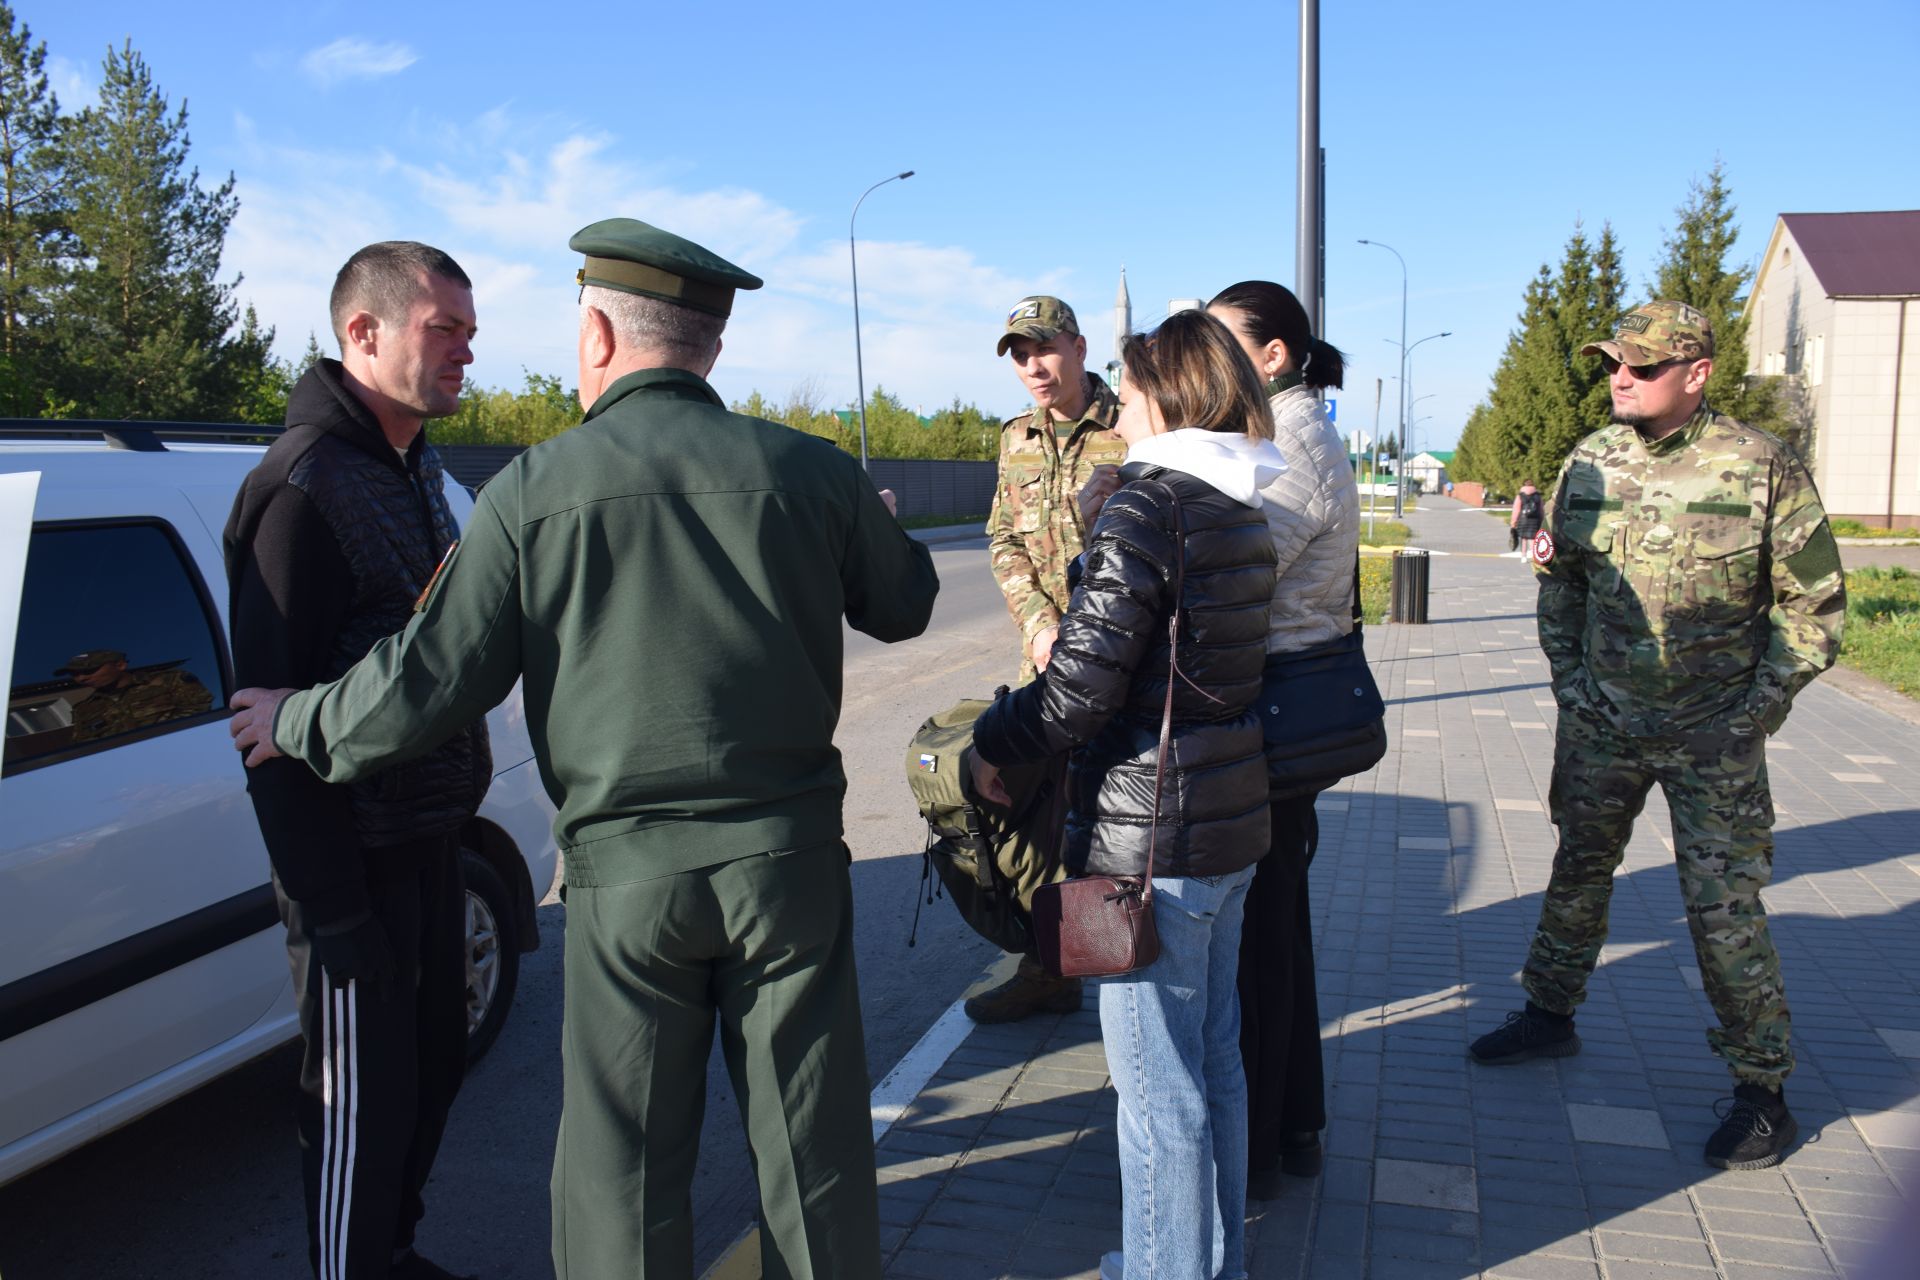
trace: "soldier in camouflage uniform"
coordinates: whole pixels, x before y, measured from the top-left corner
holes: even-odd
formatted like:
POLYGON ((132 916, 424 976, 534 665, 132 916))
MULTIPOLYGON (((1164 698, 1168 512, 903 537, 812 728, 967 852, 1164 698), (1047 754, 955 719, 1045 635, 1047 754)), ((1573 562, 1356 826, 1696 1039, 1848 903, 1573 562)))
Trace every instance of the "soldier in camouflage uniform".
POLYGON ((1736 1089, 1704 1151, 1709 1165, 1759 1169, 1778 1163, 1798 1133, 1781 1087, 1792 1066, 1788 1007, 1760 893, 1771 877, 1773 814, 1764 759, 1766 737, 1783 723, 1795 693, 1836 660, 1845 608, 1841 562, 1821 501, 1805 465, 1783 441, 1714 412, 1703 400, 1714 344, 1707 317, 1684 303, 1659 300, 1622 317, 1611 339, 1581 349, 1601 356, 1611 381, 1615 423, 1577 444, 1561 473, 1543 528, 1530 547, 1539 579, 1539 630, 1560 712, 1549 804, 1560 841, 1523 977, 1528 1006, 1471 1048, 1482 1063, 1506 1063, 1578 1052, 1572 1017, 1605 939, 1613 875, 1650 787, 1659 782, 1669 802, 1681 889, 1702 982, 1721 1024, 1707 1038, 1733 1071, 1736 1089))
POLYGON ((1100 467, 1109 467, 1114 480, 1128 448, 1113 430, 1118 401, 1105 382, 1085 371, 1086 343, 1071 307, 1055 297, 1027 297, 1014 307, 995 351, 1012 356, 1017 374, 1034 401, 1033 408, 1003 424, 997 486, 987 528, 992 571, 1022 638, 1022 684, 1043 667, 1067 603, 1066 568, 1081 551, 1086 529, 1076 497, 1100 467))
POLYGON ((94 692, 74 705, 74 742, 100 740, 178 719, 200 714, 212 709, 212 694, 194 675, 183 670, 129 671, 125 652, 110 650, 81 652, 54 673, 72 676, 74 682, 94 692))
MULTIPOLYGON (((1034 407, 1003 424, 997 484, 987 527, 991 567, 1021 637, 1021 683, 1044 669, 1068 601, 1067 568, 1082 549, 1087 526, 1078 497, 1085 486, 1116 488, 1128 446, 1113 430, 1118 400, 1104 381, 1086 371, 1086 342, 1071 308, 1057 297, 1029 296, 1013 306, 995 352, 1011 359, 1034 407)), ((1081 1006, 1081 982, 1052 978, 1029 956, 1010 980, 967 1001, 966 1012, 977 1022, 1010 1022, 1040 1011, 1064 1011, 1081 1006)))

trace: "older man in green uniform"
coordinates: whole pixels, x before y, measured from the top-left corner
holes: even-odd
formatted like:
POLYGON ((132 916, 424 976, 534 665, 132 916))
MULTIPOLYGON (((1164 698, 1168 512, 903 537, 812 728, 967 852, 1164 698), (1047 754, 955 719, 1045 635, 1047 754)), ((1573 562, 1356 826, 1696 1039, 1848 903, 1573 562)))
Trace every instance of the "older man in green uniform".
POLYGON ((339 783, 417 754, 498 702, 522 678, 532 741, 557 817, 567 890, 564 1107, 553 1175, 553 1254, 560 1278, 692 1276, 691 1181, 698 1151, 706 1060, 716 1020, 755 1159, 764 1218, 761 1273, 770 1278, 879 1277, 876 1185, 841 811, 846 782, 832 739, 842 697, 842 622, 889 643, 921 633, 939 587, 927 548, 905 535, 859 465, 825 441, 728 411, 707 382, 735 292, 762 282, 697 245, 632 219, 611 219, 582 229, 570 243, 584 258, 579 342, 582 425, 525 453, 483 489, 466 533, 404 632, 378 645, 339 681, 297 694, 242 690, 234 735, 253 763, 279 750, 339 783))
MULTIPOLYGON (((1011 309, 995 353, 1010 358, 1033 407, 1003 424, 996 489, 987 527, 991 569, 1021 636, 1021 683, 1044 669, 1068 603, 1067 569, 1082 549, 1087 528, 1078 496, 1091 482, 1109 492, 1118 486, 1118 471, 1128 448, 1113 429, 1118 401, 1106 383, 1086 371, 1087 345, 1072 308, 1058 298, 1041 295, 1024 298, 1011 309)), ((1072 1010, 1081 1004, 1081 981, 1053 978, 1029 956, 1008 981, 966 1001, 966 1012, 977 1023, 1013 1022, 1037 1012, 1072 1010)))
POLYGON ((1836 659, 1845 610, 1842 565, 1819 496, 1804 464, 1782 441, 1715 412, 1704 400, 1714 340, 1705 314, 1681 302, 1657 300, 1622 317, 1611 339, 1581 349, 1601 358, 1610 377, 1615 422, 1578 443, 1561 473, 1545 525, 1529 546, 1539 579, 1539 628, 1560 709, 1549 809, 1561 836, 1523 978, 1528 1005, 1471 1047, 1474 1058, 1492 1065, 1578 1052, 1573 1016, 1604 942, 1614 873, 1650 787, 1658 781, 1669 801, 1682 896, 1703 985, 1721 1024, 1707 1038, 1732 1071, 1736 1089, 1704 1151, 1708 1164, 1739 1170, 1778 1164, 1798 1133, 1781 1088, 1793 1065, 1784 989, 1760 894, 1771 878, 1773 812, 1765 767, 1765 739, 1784 722, 1794 695, 1836 659))

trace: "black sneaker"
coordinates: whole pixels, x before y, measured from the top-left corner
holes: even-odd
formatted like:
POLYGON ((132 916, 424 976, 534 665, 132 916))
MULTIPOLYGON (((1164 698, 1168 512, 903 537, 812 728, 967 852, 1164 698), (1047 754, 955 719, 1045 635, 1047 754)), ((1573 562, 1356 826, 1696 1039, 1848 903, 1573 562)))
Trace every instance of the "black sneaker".
POLYGON ((1578 1053, 1582 1047, 1572 1018, 1556 1019, 1537 1013, 1530 1004, 1527 1009, 1510 1014, 1501 1027, 1481 1037, 1469 1047, 1474 1060, 1487 1065, 1510 1065, 1541 1057, 1567 1057, 1578 1053))
POLYGON ((1706 1164, 1729 1170, 1761 1170, 1779 1164, 1795 1140, 1799 1130, 1785 1103, 1783 1094, 1756 1084, 1739 1084, 1732 1098, 1720 1099, 1714 1111, 1722 1123, 1705 1145, 1706 1164))

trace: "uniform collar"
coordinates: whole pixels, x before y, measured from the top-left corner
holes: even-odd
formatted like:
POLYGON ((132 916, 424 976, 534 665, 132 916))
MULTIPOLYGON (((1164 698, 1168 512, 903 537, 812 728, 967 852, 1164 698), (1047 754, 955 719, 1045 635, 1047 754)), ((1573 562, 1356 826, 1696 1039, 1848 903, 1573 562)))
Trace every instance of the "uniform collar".
POLYGON ((1677 451, 1694 443, 1717 415, 1704 397, 1694 415, 1679 429, 1657 441, 1649 441, 1643 435, 1639 438, 1650 454, 1662 455, 1677 451))
POLYGON ((585 414, 583 422, 591 420, 627 396, 642 392, 653 392, 690 400, 703 400, 717 407, 725 408, 724 402, 704 378, 688 370, 664 367, 639 370, 624 375, 606 387, 585 414))
MULTIPOLYGON (((1116 396, 1103 379, 1088 373, 1089 397, 1087 406, 1082 415, 1071 424, 1073 434, 1077 434, 1082 428, 1090 426, 1095 429, 1111 430, 1117 418, 1119 404, 1116 396)), ((1050 411, 1036 405, 1030 409, 1028 431, 1039 431, 1054 424, 1050 411)))

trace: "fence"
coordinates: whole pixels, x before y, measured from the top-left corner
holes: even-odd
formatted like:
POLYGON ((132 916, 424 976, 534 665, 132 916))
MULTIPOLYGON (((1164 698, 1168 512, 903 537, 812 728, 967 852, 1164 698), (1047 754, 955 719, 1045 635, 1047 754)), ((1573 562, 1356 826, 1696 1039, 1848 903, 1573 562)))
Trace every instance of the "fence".
MULTIPOLYGON (((876 487, 894 490, 900 516, 980 516, 989 510, 994 490, 997 464, 983 461, 871 458, 870 475, 876 487)), ((477 490, 522 452, 525 446, 447 445, 437 446, 448 471, 462 484, 477 490)))

